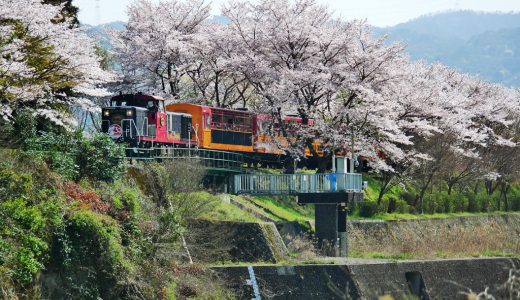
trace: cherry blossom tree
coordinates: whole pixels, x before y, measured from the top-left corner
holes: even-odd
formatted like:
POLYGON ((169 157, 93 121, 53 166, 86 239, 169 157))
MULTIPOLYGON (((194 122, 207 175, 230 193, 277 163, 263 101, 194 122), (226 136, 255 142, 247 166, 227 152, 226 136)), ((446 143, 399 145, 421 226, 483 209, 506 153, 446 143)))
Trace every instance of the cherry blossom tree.
POLYGON ((187 74, 191 80, 187 88, 190 96, 195 98, 195 102, 222 107, 229 107, 240 104, 244 107, 251 102, 250 100, 254 95, 252 86, 245 75, 236 68, 233 61, 240 55, 236 46, 238 42, 236 37, 227 25, 219 24, 211 22, 207 22, 202 28, 200 32, 194 37, 194 42, 192 50, 192 64, 187 74))
POLYGON ((67 111, 68 105, 78 105, 87 110, 94 110, 98 108, 87 98, 94 96, 104 96, 108 94, 103 88, 103 84, 112 79, 112 75, 99 67, 99 58, 95 55, 94 43, 78 28, 69 28, 69 22, 54 22, 56 16, 60 15, 61 7, 45 4, 35 0, 0 0, 0 115, 5 120, 11 120, 16 111, 22 109, 30 109, 37 115, 44 117, 59 125, 68 127, 74 125, 75 121, 67 111))
MULTIPOLYGON (((329 152, 350 148, 353 140, 357 152, 367 157, 374 157, 373 165, 380 164, 377 153, 384 150, 388 156, 404 156, 403 151, 395 144, 411 144, 410 139, 399 125, 397 111, 399 105, 394 96, 388 97, 388 86, 394 86, 406 81, 405 74, 396 71, 402 65, 407 65, 408 61, 402 54, 401 45, 384 46, 384 39, 373 39, 369 26, 362 22, 346 22, 333 18, 331 12, 325 7, 317 5, 314 1, 303 1, 293 2, 281 0, 271 0, 253 4, 246 2, 233 2, 225 8, 224 13, 231 21, 231 28, 240 39, 241 57, 234 60, 238 69, 243 72, 255 88, 255 92, 262 98, 263 109, 280 119, 285 114, 297 114, 304 119, 314 118, 316 125, 299 132, 301 139, 297 139, 291 146, 301 145, 310 146, 310 142, 317 137, 329 152)), ((300 148, 296 153, 303 153, 300 148)))
POLYGON ((193 39, 200 29, 202 23, 209 17, 209 5, 203 0, 188 1, 174 0, 162 1, 156 4, 148 0, 138 0, 131 3, 128 8, 129 21, 124 32, 113 32, 113 44, 115 53, 121 64, 126 86, 131 89, 144 89, 150 92, 179 97, 187 72, 192 65, 193 39))

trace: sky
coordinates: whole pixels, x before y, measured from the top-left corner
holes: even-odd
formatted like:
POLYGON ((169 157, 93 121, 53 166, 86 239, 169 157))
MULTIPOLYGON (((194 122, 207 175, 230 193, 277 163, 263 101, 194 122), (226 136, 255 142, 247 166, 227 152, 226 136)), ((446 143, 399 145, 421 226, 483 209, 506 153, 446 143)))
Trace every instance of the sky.
MULTIPOLYGON (((369 24, 380 27, 392 26, 418 17, 422 15, 451 10, 470 10, 488 12, 520 12, 520 0, 360 0, 317 0, 318 3, 327 5, 339 16, 346 20, 355 19, 367 19, 369 24)), ((132 0, 73 0, 73 4, 80 8, 79 17, 81 23, 95 25, 116 21, 126 21, 126 6, 132 0)), ((211 0, 212 8, 212 14, 218 15, 221 6, 227 0, 211 0)))

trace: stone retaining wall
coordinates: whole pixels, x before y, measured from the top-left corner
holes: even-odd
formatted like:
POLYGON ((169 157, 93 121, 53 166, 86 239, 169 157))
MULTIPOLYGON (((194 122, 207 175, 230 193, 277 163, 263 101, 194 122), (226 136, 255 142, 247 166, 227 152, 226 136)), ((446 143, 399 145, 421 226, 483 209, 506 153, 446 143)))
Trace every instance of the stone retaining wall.
MULTIPOLYGON (((508 279, 510 270, 520 268, 519 260, 504 258, 488 258, 481 259, 443 260, 399 262, 371 264, 343 265, 270 266, 258 266, 253 269, 262 298, 269 299, 376 299, 384 295, 389 295, 397 299, 402 299, 408 296, 416 296, 422 299, 467 299, 466 293, 483 291, 488 287, 491 294, 500 295, 499 287, 508 279)), ((234 291, 238 299, 252 299, 254 295, 249 271, 247 267, 220 267, 215 269, 234 291)))

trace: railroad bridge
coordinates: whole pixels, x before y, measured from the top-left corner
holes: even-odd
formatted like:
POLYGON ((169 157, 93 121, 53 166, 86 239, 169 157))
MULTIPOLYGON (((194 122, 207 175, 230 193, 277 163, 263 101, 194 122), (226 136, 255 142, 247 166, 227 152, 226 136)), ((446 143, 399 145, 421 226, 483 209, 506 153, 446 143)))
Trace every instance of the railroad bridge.
POLYGON ((149 149, 135 148, 126 148, 126 154, 129 159, 146 160, 160 159, 164 160, 173 159, 194 160, 206 167, 209 172, 223 174, 231 179, 229 191, 235 194, 266 195, 293 195, 297 197, 297 202, 302 205, 315 204, 315 229, 318 245, 325 253, 331 256, 346 256, 348 247, 346 235, 347 203, 363 201, 363 183, 361 174, 355 173, 348 173, 347 159, 343 157, 335 158, 337 168, 334 173, 316 174, 246 174, 248 170, 244 167, 244 156, 240 153, 192 148, 153 148, 149 149))
POLYGON ((353 173, 347 173, 347 159, 339 156, 336 160, 336 173, 316 174, 238 174, 233 176, 232 191, 236 194, 267 195, 296 195, 298 204, 315 204, 315 231, 319 247, 326 254, 330 256, 346 256, 348 247, 347 242, 347 206, 349 202, 363 201, 363 184, 361 174, 353 173))

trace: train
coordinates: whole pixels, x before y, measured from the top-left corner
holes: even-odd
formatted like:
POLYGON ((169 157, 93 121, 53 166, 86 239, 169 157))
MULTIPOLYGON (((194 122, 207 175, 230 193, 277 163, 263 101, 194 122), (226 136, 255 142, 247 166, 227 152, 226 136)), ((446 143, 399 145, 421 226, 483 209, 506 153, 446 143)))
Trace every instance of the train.
MULTIPOLYGON (((305 119, 292 115, 281 117, 286 135, 282 134, 279 122, 270 115, 252 112, 244 108, 234 109, 215 107, 190 103, 174 103, 166 105, 164 98, 157 96, 140 93, 132 94, 121 94, 111 98, 108 106, 102 107, 101 131, 111 136, 115 141, 128 144, 130 148, 134 149, 169 148, 193 148, 231 152, 243 154, 244 162, 265 164, 267 166, 279 166, 292 161, 283 149, 296 141, 295 134, 298 128, 305 126, 314 126, 314 119, 305 119)), ((316 139, 311 142, 312 151, 307 147, 299 147, 305 149, 303 155, 308 158, 298 164, 310 168, 317 168, 324 153, 319 141, 316 139)), ((362 157, 358 157, 359 171, 369 171, 368 160, 362 157)), ((336 152, 336 155, 343 156, 348 150, 336 152)))
MULTIPOLYGON (((108 106, 102 107, 101 131, 109 135, 118 142, 124 142, 136 148, 173 147, 190 147, 202 149, 245 153, 251 159, 261 161, 274 161, 287 156, 283 148, 295 140, 291 137, 283 136, 276 121, 270 115, 251 112, 244 108, 236 109, 231 109, 188 103, 175 103, 166 105, 164 98, 158 96, 138 93, 134 94, 120 94, 111 98, 108 106)), ((301 126, 312 126, 314 122, 312 119, 305 120, 296 116, 285 116, 281 119, 287 131, 294 130, 301 126)), ((304 156, 323 155, 319 142, 315 140, 312 145, 314 151, 310 151, 309 147, 305 147, 304 156)))

